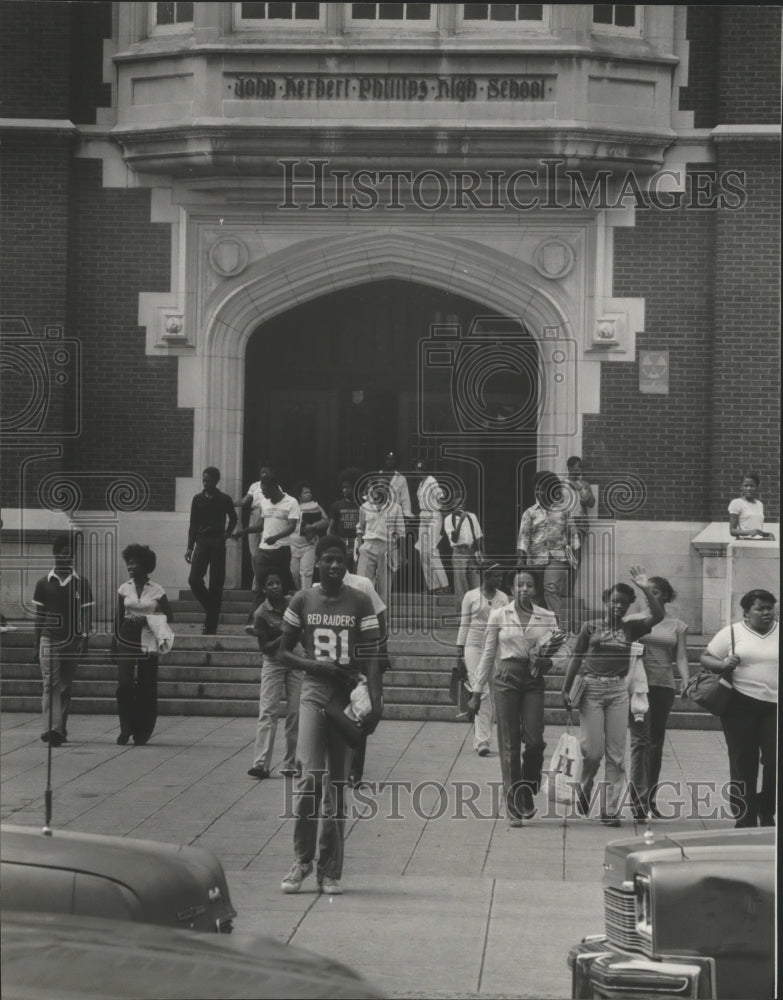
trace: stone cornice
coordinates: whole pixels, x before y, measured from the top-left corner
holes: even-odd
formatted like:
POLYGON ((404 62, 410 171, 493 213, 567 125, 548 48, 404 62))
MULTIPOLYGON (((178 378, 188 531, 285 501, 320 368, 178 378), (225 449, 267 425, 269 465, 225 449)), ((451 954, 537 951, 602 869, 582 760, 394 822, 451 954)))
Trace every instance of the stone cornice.
POLYGON ((781 137, 781 126, 770 124, 726 124, 718 126, 711 130, 710 135, 715 143, 759 141, 772 141, 780 143, 781 137))
POLYGON ((122 147, 126 162, 135 170, 182 177, 276 173, 281 159, 326 158, 331 166, 391 168, 396 164, 405 169, 482 167, 517 169, 549 157, 563 157, 570 169, 612 169, 651 172, 661 166, 665 149, 677 138, 672 129, 636 129, 568 121, 552 123, 480 123, 444 125, 435 121, 363 126, 331 120, 326 128, 309 119, 292 124, 254 120, 228 123, 221 119, 170 126, 117 126, 110 134, 122 147))
POLYGON ((17 118, 0 117, 0 131, 13 132, 44 132, 52 134, 68 135, 75 134, 78 130, 76 125, 68 119, 17 118))

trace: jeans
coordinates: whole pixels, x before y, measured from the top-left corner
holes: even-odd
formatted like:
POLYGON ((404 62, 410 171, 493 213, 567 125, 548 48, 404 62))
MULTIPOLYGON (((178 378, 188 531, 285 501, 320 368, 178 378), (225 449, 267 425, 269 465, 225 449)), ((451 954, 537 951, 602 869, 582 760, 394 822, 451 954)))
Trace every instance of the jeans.
POLYGON ((79 652, 82 642, 82 637, 64 641, 53 640, 43 634, 40 640, 39 657, 43 683, 42 700, 42 716, 43 734, 53 730, 63 737, 67 735, 67 724, 73 681, 78 664, 79 652), (51 706, 51 727, 48 721, 51 706))
POLYGON ((260 604, 263 599, 263 592, 261 586, 261 581, 270 570, 280 574, 284 593, 290 593, 295 589, 291 571, 291 548, 288 544, 274 549, 265 549, 257 548, 254 553, 252 561, 254 574, 253 590, 257 592, 256 605, 260 604))
POLYGON ((390 580, 390 569, 388 557, 388 544, 380 539, 369 539, 363 541, 359 549, 357 570, 358 574, 370 580, 373 584, 381 600, 387 606, 389 602, 390 580))
POLYGON ((624 677, 607 677, 585 674, 586 688, 579 707, 582 760, 581 790, 584 798, 589 802, 594 782, 604 754, 606 758, 605 773, 607 786, 605 800, 601 802, 601 813, 613 816, 618 813, 626 779, 624 758, 628 723, 629 697, 624 677))
POLYGON ((501 772, 508 814, 519 815, 525 803, 532 804, 531 797, 539 790, 545 748, 544 735, 544 698, 545 684, 542 676, 531 677, 527 660, 500 660, 496 667, 493 682, 501 772), (525 786, 530 789, 528 796, 522 792, 525 786), (522 741, 526 745, 520 760, 522 741))
POLYGON ((315 562, 315 543, 302 550, 291 550, 290 570, 295 590, 306 589, 312 587, 315 562))
POLYGON ((215 631, 218 625, 222 600, 223 587, 225 579, 225 565, 226 557, 224 536, 200 538, 196 541, 191 561, 191 568, 188 580, 189 587, 205 611, 204 628, 209 632, 215 631), (204 579, 209 570, 209 586, 205 586, 204 579))
POLYGON ((558 624, 562 627, 568 624, 567 608, 562 606, 567 602, 571 572, 570 563, 550 559, 547 566, 533 568, 532 573, 536 580, 537 588, 546 607, 554 613, 558 620, 558 624))
POLYGON ((631 751, 631 767, 630 771, 632 798, 634 809, 646 812, 656 805, 657 786, 660 774, 667 722, 675 697, 675 689, 663 686, 651 685, 648 694, 649 708, 642 721, 638 723, 629 716, 631 751))
MULTIPOLYGON (((483 743, 489 746, 494 718, 493 697, 488 683, 480 693, 482 697, 479 710, 474 719, 474 733, 473 748, 478 749, 483 743)), ((465 663, 468 673, 468 682, 472 690, 476 690, 474 682, 475 673, 481 658, 482 651, 481 647, 466 646, 464 652, 465 663)))
POLYGON ((745 696, 733 688, 728 709, 720 719, 727 743, 731 783, 738 786, 729 793, 730 807, 737 827, 772 826, 775 820, 775 810, 777 747, 777 704, 745 696), (757 791, 759 764, 763 769, 761 791, 757 791))
POLYGON ((329 723, 322 710, 333 694, 332 684, 305 676, 301 694, 297 751, 297 765, 301 773, 295 780, 294 807, 295 816, 294 847, 296 860, 305 865, 313 860, 318 846, 318 874, 341 879, 343 863, 345 814, 344 796, 351 751, 339 734, 329 723), (321 821, 320 839, 318 835, 319 816, 321 821))
POLYGON ((477 588, 480 584, 480 575, 475 553, 471 547, 466 545, 459 545, 453 548, 452 557, 455 595, 457 611, 461 613, 463 599, 468 590, 477 588))
POLYGON ((261 675, 259 702, 259 710, 254 751, 253 766, 269 770, 272 757, 280 703, 285 692, 287 707, 285 726, 286 750, 282 766, 287 769, 294 769, 298 733, 299 705, 303 674, 301 670, 293 670, 271 659, 264 657, 261 675))

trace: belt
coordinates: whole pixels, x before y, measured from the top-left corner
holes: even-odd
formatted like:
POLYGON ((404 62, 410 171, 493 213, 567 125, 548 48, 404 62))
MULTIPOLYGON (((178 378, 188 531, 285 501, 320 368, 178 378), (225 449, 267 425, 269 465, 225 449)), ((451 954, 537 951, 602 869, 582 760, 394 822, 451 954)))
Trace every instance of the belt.
POLYGON ((595 673, 585 670, 584 675, 586 679, 607 681, 623 681, 625 678, 625 674, 601 674, 595 673))

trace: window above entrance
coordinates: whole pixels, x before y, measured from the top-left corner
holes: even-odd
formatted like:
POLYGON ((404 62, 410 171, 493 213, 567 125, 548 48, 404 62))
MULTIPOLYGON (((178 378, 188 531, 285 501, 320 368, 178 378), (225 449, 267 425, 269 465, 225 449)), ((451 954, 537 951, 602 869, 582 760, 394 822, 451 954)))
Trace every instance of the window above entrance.
POLYGON ((462 29, 471 29, 517 27, 524 29, 540 29, 549 25, 549 5, 492 3, 490 4, 459 4, 459 18, 458 27, 462 29))
POLYGON ((153 2, 148 4, 149 12, 149 24, 151 33, 160 33, 180 31, 192 29, 194 14, 194 2, 153 2))
POLYGON ((593 32, 598 33, 624 34, 633 37, 641 36, 643 7, 636 5, 620 4, 622 5, 593 5, 592 12, 593 32))
POLYGON ((276 25, 313 27, 323 23, 326 5, 321 3, 299 2, 242 2, 235 4, 236 26, 241 27, 257 27, 261 24, 276 25))
POLYGON ((435 26, 435 4, 425 3, 384 3, 358 2, 345 4, 345 16, 346 26, 350 28, 362 28, 388 24, 397 27, 435 26))

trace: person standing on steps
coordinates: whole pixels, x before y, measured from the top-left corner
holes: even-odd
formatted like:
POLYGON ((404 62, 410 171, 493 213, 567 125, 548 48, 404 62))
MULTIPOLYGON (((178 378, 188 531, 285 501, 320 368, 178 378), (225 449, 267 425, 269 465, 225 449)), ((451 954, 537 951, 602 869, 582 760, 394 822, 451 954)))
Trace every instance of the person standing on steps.
POLYGON ((312 586, 315 558, 315 547, 318 539, 328 524, 328 518, 322 507, 314 500, 311 483, 303 480, 296 485, 296 498, 300 508, 300 517, 297 527, 290 537, 291 545, 291 572, 295 591, 312 586))
POLYGON ((473 747, 480 757, 489 755, 492 727, 494 716, 493 697, 489 681, 480 690, 475 686, 477 670, 481 657, 487 624, 492 611, 509 603, 508 595, 499 588, 502 580, 502 571, 500 565, 496 563, 483 570, 483 581, 481 587, 468 591, 463 599, 460 624, 457 640, 458 654, 458 665, 465 667, 471 692, 480 694, 480 703, 474 717, 474 732, 473 747))
MULTIPOLYGON (((243 515, 247 510, 248 514, 246 527, 253 528, 260 524, 263 519, 261 510, 263 497, 261 489, 261 480, 264 475, 271 473, 272 469, 268 462, 262 461, 259 467, 259 479, 250 485, 247 492, 238 505, 242 509, 243 515)), ((251 563, 257 547, 257 540, 255 534, 247 534, 247 542, 251 563)), ((255 593, 259 590, 258 582, 254 576, 252 588, 255 593)))
POLYGON ((220 479, 220 471, 214 467, 207 467, 202 474, 202 492, 194 496, 191 507, 188 543, 185 559, 191 566, 188 582, 189 587, 206 612, 202 634, 213 635, 217 633, 225 578, 225 542, 232 535, 237 523, 237 514, 231 498, 216 487, 220 479), (209 587, 205 586, 204 579, 209 572, 209 587))
POLYGON ((42 741, 58 747, 67 740, 67 728, 72 686, 79 660, 86 655, 94 602, 88 580, 79 576, 73 569, 73 541, 70 535, 64 533, 55 538, 52 547, 54 566, 47 575, 37 580, 32 599, 35 609, 33 662, 40 665, 43 682, 42 705, 42 741))
MULTIPOLYGON (((238 530, 233 536, 236 540, 248 534, 262 536, 253 558, 254 574, 259 580, 272 570, 279 574, 283 583, 284 593, 289 594, 295 590, 291 572, 291 536, 297 528, 300 518, 300 509, 298 501, 283 491, 276 476, 270 472, 261 479, 262 503, 262 519, 255 527, 238 530)), ((254 611, 264 599, 263 590, 258 590, 255 596, 254 611)))
POLYGON ((384 458, 383 467, 379 472, 387 477, 393 500, 399 505, 403 516, 408 518, 413 517, 408 484, 406 478, 398 470, 398 461, 395 452, 389 451, 384 458))
POLYGON ((345 543, 348 556, 348 571, 353 574, 356 569, 356 561, 354 551, 359 512, 359 506, 355 494, 355 487, 360 475, 359 470, 355 468, 349 468, 342 471, 339 478, 340 484, 341 497, 332 504, 329 509, 329 522, 327 533, 341 538, 345 543))
POLYGON ((483 532, 476 515, 468 511, 463 506, 457 506, 445 519, 443 529, 451 545, 453 566, 455 598, 458 612, 461 613, 465 593, 480 586, 480 568, 483 564, 483 532))
MULTIPOLYGON (((421 474, 424 476, 417 489, 417 498, 420 510, 418 536, 415 546, 419 553, 425 585, 429 591, 435 594, 448 594, 448 579, 444 570, 438 547, 441 536, 443 521, 441 506, 443 492, 434 476, 421 474)), ((423 463, 417 462, 417 470, 423 470, 423 463)))

